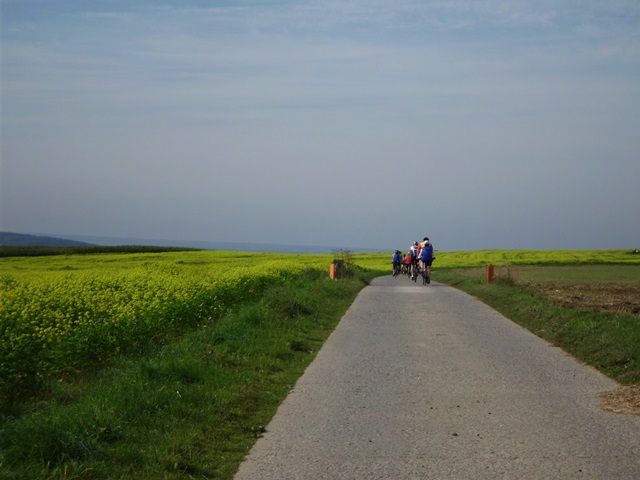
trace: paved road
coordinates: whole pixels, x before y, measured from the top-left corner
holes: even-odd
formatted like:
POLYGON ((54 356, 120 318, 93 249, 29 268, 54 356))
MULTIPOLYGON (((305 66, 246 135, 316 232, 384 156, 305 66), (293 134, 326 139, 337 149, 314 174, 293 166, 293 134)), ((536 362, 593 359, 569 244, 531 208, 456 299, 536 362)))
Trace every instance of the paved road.
POLYGON ((364 289, 285 401, 240 468, 235 480, 343 479, 640 479, 640 418, 599 411, 597 393, 615 388, 615 383, 518 326, 466 294, 444 285, 421 286, 403 278, 381 277, 364 289))

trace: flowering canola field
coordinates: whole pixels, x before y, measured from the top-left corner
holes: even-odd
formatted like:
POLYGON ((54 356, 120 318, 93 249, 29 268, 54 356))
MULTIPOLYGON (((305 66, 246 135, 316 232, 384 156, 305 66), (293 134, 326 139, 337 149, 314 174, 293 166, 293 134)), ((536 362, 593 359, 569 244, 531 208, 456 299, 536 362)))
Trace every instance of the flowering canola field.
MULTIPOLYGON (((334 256, 328 255, 224 252, 220 251, 71 255, 44 257, 0 257, 0 393, 6 387, 29 386, 43 379, 63 376, 89 366, 107 362, 120 354, 141 352, 150 345, 164 342, 189 328, 194 328, 217 317, 230 306, 247 300, 266 287, 312 270, 327 271, 334 256)), ((617 263, 640 264, 640 256, 629 251, 495 251, 436 252, 435 273, 440 268, 481 266, 488 264, 556 264, 617 263)), ((391 273, 391 253, 353 254, 354 263, 363 269, 391 273)))
POLYGON ((295 255, 202 251, 186 252, 127 254, 67 255, 51 257, 17 257, 0 259, 0 388, 32 384, 48 377, 58 377, 78 370, 87 365, 95 365, 105 362, 120 354, 140 351, 150 344, 165 341, 185 330, 209 321, 234 304, 249 299, 266 286, 303 274, 310 269, 327 271, 332 259, 331 255, 295 255))

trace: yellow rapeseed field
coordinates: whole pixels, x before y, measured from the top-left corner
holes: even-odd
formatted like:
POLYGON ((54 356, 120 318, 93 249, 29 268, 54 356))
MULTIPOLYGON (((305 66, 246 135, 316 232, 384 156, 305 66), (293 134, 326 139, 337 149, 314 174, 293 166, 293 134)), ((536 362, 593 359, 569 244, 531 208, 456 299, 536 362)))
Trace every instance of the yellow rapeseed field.
MULTIPOLYGON (((303 274, 310 269, 328 271, 333 255, 254 253, 211 251, 73 255, 43 257, 9 257, 0 259, 0 387, 32 383, 44 378, 63 375, 85 367, 105 362, 122 353, 137 352, 151 344, 164 341, 189 328, 193 328, 216 317, 232 305, 249 300, 266 286, 303 274)), ((640 263, 640 256, 627 251, 510 251, 489 250, 462 252, 435 252, 434 273, 440 268, 481 266, 491 263, 497 265, 595 263, 640 263)), ((351 254, 351 260, 361 268, 391 273, 391 253, 351 254)))
POLYGON ((302 274, 309 269, 327 270, 333 258, 329 255, 291 255, 201 251, 148 254, 104 254, 25 258, 4 258, 0 260, 0 386, 28 383, 79 369, 86 365, 103 362, 120 353, 135 351, 154 341, 159 341, 214 318, 222 311, 234 304, 248 299, 265 286, 302 274))

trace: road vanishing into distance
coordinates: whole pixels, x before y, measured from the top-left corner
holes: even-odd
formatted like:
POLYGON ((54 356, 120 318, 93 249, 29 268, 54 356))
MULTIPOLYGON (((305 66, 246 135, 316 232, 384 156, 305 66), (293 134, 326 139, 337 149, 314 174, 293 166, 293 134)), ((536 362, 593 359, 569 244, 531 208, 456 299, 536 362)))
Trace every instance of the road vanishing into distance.
POLYGON ((640 479, 640 418, 600 411, 598 393, 614 389, 619 385, 517 325, 475 299, 451 287, 435 283, 426 286, 390 276, 378 278, 360 294, 282 405, 239 469, 235 480, 336 479, 616 479, 640 479))

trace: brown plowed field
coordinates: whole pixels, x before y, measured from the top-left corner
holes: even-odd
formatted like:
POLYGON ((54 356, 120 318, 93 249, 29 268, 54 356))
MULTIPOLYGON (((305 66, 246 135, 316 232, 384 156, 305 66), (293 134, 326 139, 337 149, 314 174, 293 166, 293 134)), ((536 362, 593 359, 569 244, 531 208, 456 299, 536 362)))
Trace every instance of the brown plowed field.
POLYGON ((561 283, 563 284, 550 283, 532 285, 536 290, 545 296, 552 299, 563 306, 583 310, 602 312, 613 312, 634 314, 640 318, 640 285, 607 283, 595 284, 561 283))
MULTIPOLYGON (((560 267, 503 267, 497 270, 498 275, 510 277, 517 283, 524 283, 542 295, 565 307, 592 312, 604 312, 633 314, 640 320, 640 266, 619 266, 599 265, 594 266, 560 267)), ((603 410, 624 414, 640 416, 640 385, 622 386, 612 391, 601 394, 603 410)))

